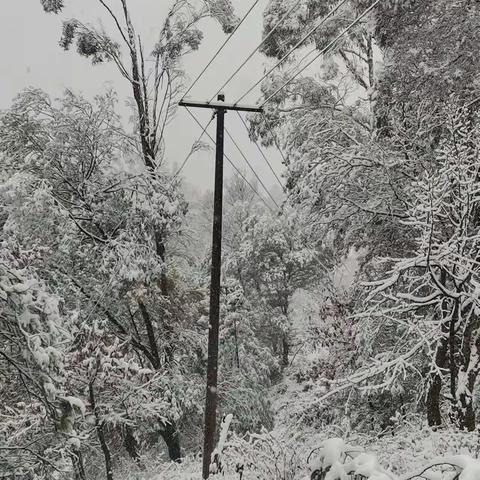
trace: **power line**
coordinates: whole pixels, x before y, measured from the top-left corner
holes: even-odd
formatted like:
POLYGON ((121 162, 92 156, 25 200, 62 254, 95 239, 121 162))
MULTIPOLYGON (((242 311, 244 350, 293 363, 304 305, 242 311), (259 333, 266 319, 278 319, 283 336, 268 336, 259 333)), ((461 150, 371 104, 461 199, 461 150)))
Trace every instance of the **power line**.
MULTIPOLYGON (((243 180, 250 188, 254 193, 270 211, 270 212, 275 213, 262 196, 258 192, 228 156, 224 153, 224 157, 243 180)), ((212 136, 207 132, 208 125, 204 128, 196 117, 190 110, 187 106, 188 112, 196 123, 202 130, 203 134, 207 133, 207 135, 214 144, 216 143, 212 136)), ((330 269, 320 260, 315 256, 315 261, 323 268, 325 272, 329 273, 330 269)), ((304 243, 298 236, 294 234, 295 239, 301 243, 304 243)), ((271 197, 278 209, 282 212, 282 209, 276 204, 275 200, 271 197)), ((257 177, 262 185, 266 190, 269 195, 270 194, 261 181, 257 175, 257 177)), ((226 131, 236 146, 239 148, 236 143, 227 131, 226 131)), ((256 174, 256 173, 251 166, 247 160, 246 160, 252 170, 256 174)), ((239 150, 243 154, 243 153, 239 150)))
MULTIPOLYGON (((269 210, 273 213, 272 209, 265 200, 258 192, 243 174, 236 166, 230 158, 224 153, 225 160, 226 159, 232 167, 239 175, 264 204, 269 210)), ((193 119, 201 129, 204 129, 203 125, 199 121, 187 106, 186 109, 193 119)), ((212 136, 211 136, 205 128, 205 132, 210 139, 215 146, 216 143, 212 136)))
MULTIPOLYGON (((311 65, 321 56, 327 52, 334 47, 338 40, 340 39, 347 33, 376 6, 382 0, 377 0, 358 17, 345 29, 332 41, 323 49, 309 62, 303 67, 292 77, 272 94, 268 97, 264 101, 261 105, 262 107, 277 95, 281 91, 287 86, 304 71, 311 65)), ((311 52, 306 55, 309 56, 311 52)))
POLYGON ((271 68, 264 75, 261 79, 260 79, 235 102, 236 105, 240 102, 261 83, 292 54, 296 50, 313 34, 342 6, 349 0, 343 0, 332 9, 325 17, 323 17, 319 24, 314 27, 298 42, 271 68))
POLYGON ((297 1, 270 31, 266 37, 262 41, 251 53, 244 61, 231 75, 212 97, 209 102, 212 102, 217 96, 231 81, 260 49, 271 37, 275 32, 283 23, 293 12, 303 0, 297 0, 297 1))
POLYGON ((278 209, 280 208, 276 201, 267 188, 249 161, 247 157, 234 139, 232 135, 230 134, 229 130, 225 128, 225 131, 230 139, 244 159, 247 164, 252 171, 255 177, 256 177, 260 184, 278 209))
POLYGON ((261 0, 256 0, 245 15, 217 51, 212 58, 204 68, 195 79, 183 96, 182 99, 186 97, 198 82, 200 79, 222 51, 227 44, 237 31, 244 22, 248 16, 255 7, 259 2, 261 0))
MULTIPOLYGON (((229 163, 232 167, 243 180, 249 187, 253 192, 262 202, 267 208, 270 212, 275 213, 265 200, 253 186, 239 169, 228 156, 228 155, 224 153, 224 157, 229 163)), ((195 122, 202 130, 202 135, 206 134, 214 145, 216 143, 212 136, 207 132, 208 125, 204 127, 190 110, 187 106, 188 112, 195 122)), ((330 269, 321 261, 315 256, 315 261, 323 268, 325 272, 329 273, 330 269)), ((298 236, 294 235, 295 239, 301 243, 303 243, 298 236)), ((281 209, 277 206, 282 213, 283 208, 281 209)), ((275 205, 277 203, 274 201, 275 205)))
MULTIPOLYGON (((284 187, 275 171, 260 146, 256 140, 253 140, 257 148, 265 161, 282 189, 282 191, 285 191, 285 187, 284 187)), ((237 113, 247 132, 248 134, 249 132, 248 127, 245 121, 239 112, 237 112, 237 113)))
POLYGON ((195 151, 195 146, 199 143, 206 132, 206 131, 211 124, 214 118, 214 115, 212 115, 211 119, 202 131, 201 135, 198 138, 192 146, 192 147, 189 153, 186 157, 184 161, 181 166, 175 174, 172 179, 173 180, 178 177, 178 176, 182 171, 185 167, 188 161, 195 151))

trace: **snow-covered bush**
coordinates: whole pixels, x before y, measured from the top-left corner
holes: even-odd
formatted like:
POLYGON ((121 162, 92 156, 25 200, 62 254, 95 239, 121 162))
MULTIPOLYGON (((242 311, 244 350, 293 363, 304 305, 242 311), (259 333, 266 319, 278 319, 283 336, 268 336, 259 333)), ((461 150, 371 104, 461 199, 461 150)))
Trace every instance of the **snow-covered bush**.
POLYGON ((317 456, 317 462, 311 475, 311 480, 344 480, 349 478, 353 480, 411 480, 418 478, 445 480, 455 479, 462 480, 476 480, 480 474, 480 462, 467 455, 459 455, 443 456, 427 461, 422 465, 416 466, 411 470, 399 476, 384 468, 375 454, 366 452, 363 448, 347 444, 340 438, 335 438, 324 441, 317 456))
POLYGON ((68 389, 65 357, 73 339, 69 315, 63 311, 60 298, 51 293, 35 272, 27 266, 29 262, 29 252, 13 254, 3 248, 0 257, 0 380, 2 384, 0 403, 0 430, 1 448, 14 454, 5 456, 0 465, 0 474, 34 475, 38 478, 50 478, 57 472, 71 469, 69 457, 74 458, 77 453, 81 431, 77 431, 77 420, 85 414, 85 406, 81 399, 72 395, 68 389))
POLYGON ((244 438, 234 436, 227 442, 224 457, 225 470, 231 475, 236 474, 236 478, 240 480, 250 480, 268 478, 274 480, 293 480, 298 478, 305 464, 302 458, 303 452, 298 446, 298 439, 293 436, 290 439, 286 437, 280 438, 274 433, 266 432, 248 435, 244 438))

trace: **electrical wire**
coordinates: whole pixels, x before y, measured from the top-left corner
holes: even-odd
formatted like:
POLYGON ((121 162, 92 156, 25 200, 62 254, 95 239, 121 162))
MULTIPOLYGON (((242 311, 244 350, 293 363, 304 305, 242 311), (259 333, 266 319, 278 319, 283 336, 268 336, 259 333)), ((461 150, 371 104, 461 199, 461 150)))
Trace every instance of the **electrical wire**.
POLYGON ((211 119, 202 131, 201 135, 198 138, 192 146, 191 150, 178 170, 174 175, 171 181, 175 180, 185 167, 188 161, 191 157, 193 154, 195 150, 195 145, 199 143, 203 137, 213 120, 215 115, 212 115, 211 119))
POLYGON ((251 12, 259 2, 261 0, 255 0, 255 1, 245 15, 236 26, 235 28, 220 47, 209 62, 199 74, 184 94, 182 100, 186 97, 198 82, 200 79, 222 51, 227 44, 237 31, 244 22, 251 12))
POLYGON ((293 12, 299 5, 303 0, 298 0, 274 26, 267 35, 262 41, 251 53, 244 61, 231 75, 225 82, 217 91, 215 95, 213 95, 209 102, 210 103, 218 96, 231 81, 243 68, 250 60, 260 49, 271 37, 275 32, 293 12))
MULTIPOLYGON (((271 213, 275 213, 265 200, 248 180, 245 176, 241 171, 233 162, 228 156, 228 155, 224 153, 224 157, 228 162, 231 166, 249 187, 256 196, 258 197, 271 213)), ((213 117, 208 124, 204 127, 188 107, 186 107, 187 111, 193 119, 198 126, 202 129, 202 137, 205 133, 207 135, 214 145, 216 145, 216 143, 212 136, 208 133, 207 129, 211 122, 213 117)), ((318 264, 325 272, 329 273, 330 269, 322 262, 315 256, 315 260, 318 264)), ((296 240, 302 243, 302 241, 294 234, 296 240)), ((272 199, 281 213, 282 209, 279 208, 275 201, 272 199)), ((260 182, 265 189, 263 182, 259 179, 260 182)), ((267 189, 267 193, 269 193, 267 189)))
MULTIPOLYGON (((224 153, 224 157, 231 166, 239 175, 263 203, 273 214, 273 209, 268 204, 265 200, 258 192, 243 174, 236 166, 233 162, 228 156, 228 155, 224 153)), ((201 123, 191 111, 187 106, 186 108, 188 112, 193 119, 203 131, 204 127, 201 123)), ((213 138, 205 128, 205 132, 210 139, 215 146, 216 142, 213 138)))
POLYGON ((338 4, 314 27, 298 42, 294 46, 272 67, 249 89, 235 102, 235 105, 240 102, 261 83, 277 68, 295 51, 312 35, 335 13, 336 13, 339 8, 345 4, 349 0, 343 0, 338 4))
MULTIPOLYGON (((381 0, 377 0, 358 17, 332 41, 324 48, 309 62, 303 67, 292 77, 285 83, 273 93, 265 99, 261 106, 263 108, 265 104, 271 100, 281 91, 293 81, 320 57, 326 53, 334 47, 338 40, 339 40, 363 19, 381 0)), ((309 53, 307 56, 311 54, 309 53)))
MULTIPOLYGON (((282 190, 283 191, 285 192, 285 188, 279 178, 265 154, 260 146, 256 140, 253 140, 255 144, 261 155, 265 161, 276 179, 282 190)), ((249 134, 249 130, 247 125, 245 121, 241 115, 237 110, 237 114, 244 126, 248 134, 249 134)))
POLYGON ((267 188, 253 167, 244 153, 226 127, 225 131, 227 135, 235 146, 245 161, 260 184, 272 201, 277 208, 280 209, 280 208, 276 201, 267 188))

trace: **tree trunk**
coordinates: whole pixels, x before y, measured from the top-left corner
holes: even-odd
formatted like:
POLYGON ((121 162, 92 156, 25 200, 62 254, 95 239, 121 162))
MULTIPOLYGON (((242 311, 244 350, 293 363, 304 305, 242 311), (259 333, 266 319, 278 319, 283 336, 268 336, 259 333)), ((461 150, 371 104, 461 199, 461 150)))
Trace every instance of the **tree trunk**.
MULTIPOLYGON (((165 332, 165 343, 164 347, 165 361, 167 365, 172 363, 174 359, 173 339, 174 333, 171 323, 164 313, 164 318, 163 325, 165 332)), ((163 262, 165 262, 166 254, 165 244, 163 240, 163 235, 159 231, 155 231, 155 238, 156 252, 163 262)), ((161 293, 163 297, 168 298, 169 296, 169 290, 167 277, 163 268, 161 275, 160 282, 161 293)))
POLYGON ((147 333, 150 350, 153 360, 152 366, 155 370, 159 370, 161 366, 161 362, 156 339, 154 329, 153 323, 148 311, 143 301, 139 300, 137 302, 139 306, 140 311, 145 324, 145 326, 147 333))
POLYGON ((182 458, 181 451, 180 442, 179 438, 178 431, 174 422, 170 422, 163 425, 161 430, 159 432, 165 442, 167 446, 170 460, 175 462, 180 463, 182 458))
POLYGON ((440 399, 442 384, 442 377, 440 371, 445 368, 447 359, 448 347, 448 340, 447 333, 449 330, 449 322, 444 322, 442 325, 442 336, 440 342, 437 347, 435 358, 435 369, 431 374, 429 387, 426 400, 428 425, 431 427, 439 427, 442 423, 440 404, 440 399))
POLYGON ((71 455, 71 459, 73 467, 74 477, 75 480, 86 480, 86 476, 85 472, 84 467, 83 457, 80 451, 80 450, 75 449, 73 453, 71 455))
POLYGON ((124 445, 126 450, 130 457, 134 460, 136 464, 142 468, 140 455, 138 443, 134 435, 133 428, 127 425, 125 428, 124 445))
POLYGON ((235 350, 235 363, 237 368, 240 369, 240 362, 239 351, 238 336, 238 332, 237 321, 235 318, 234 326, 234 330, 235 350))
POLYGON ((474 431, 476 427, 476 418, 473 404, 475 388, 477 379, 480 369, 480 334, 479 330, 480 326, 480 321, 474 313, 470 312, 470 319, 464 331, 460 355, 462 364, 458 378, 458 397, 455 406, 456 419, 460 430, 474 431))
POLYGON ((442 385, 442 381, 441 377, 438 373, 434 373, 431 379, 426 401, 427 411, 427 415, 428 425, 431 427, 436 427, 441 426, 442 423, 440 407, 440 394, 442 385))
MULTIPOLYGON (((440 311, 437 313, 442 321, 441 326, 441 336, 436 348, 435 361, 434 369, 431 371, 430 378, 429 388, 426 401, 427 413, 427 419, 429 427, 436 427, 441 426, 442 422, 440 403, 442 385, 443 381, 441 372, 446 368, 447 364, 449 348, 449 341, 451 334, 451 321, 445 321, 445 312, 446 304, 444 300, 441 305, 440 311)), ((440 273, 440 284, 445 285, 447 279, 445 270, 443 268, 440 273)))
POLYGON ((139 126, 139 133, 141 144, 142 152, 145 164, 150 171, 154 172, 156 167, 155 162, 155 154, 151 146, 150 139, 150 130, 149 121, 148 104, 144 102, 144 97, 142 94, 142 88, 143 84, 141 76, 141 71, 137 49, 136 40, 136 34, 131 20, 129 11, 126 0, 121 0, 127 29, 129 42, 131 63, 131 84, 135 102, 137 107, 139 126))
POLYGON ((94 416, 97 435, 104 457, 106 476, 106 480, 113 480, 113 468, 111 454, 108 445, 106 441, 104 427, 104 423, 101 419, 96 408, 94 392, 93 385, 93 381, 89 385, 89 397, 91 406, 94 416))
POLYGON ((288 339, 286 334, 285 333, 282 339, 282 364, 284 367, 288 367, 289 363, 289 354, 290 346, 288 342, 288 339))
POLYGON ((365 38, 367 55, 369 85, 370 89, 374 87, 376 82, 375 81, 375 67, 374 56, 373 39, 373 35, 367 34, 365 38))
MULTIPOLYGON (((457 400, 456 396, 457 388, 458 373, 456 349, 456 329, 457 321, 459 314, 459 304, 456 300, 449 327, 449 358, 450 380, 450 392, 453 404, 456 404, 457 400)), ((468 343, 471 341, 468 339, 468 343)))
MULTIPOLYGON (((146 89, 146 79, 142 68, 143 62, 142 46, 139 44, 140 54, 139 59, 136 43, 136 34, 130 16, 126 0, 121 0, 127 28, 130 50, 132 81, 131 83, 139 117, 139 134, 144 162, 148 170, 154 175, 156 170, 155 151, 156 138, 155 133, 151 134, 149 112, 148 97, 146 89)), ((178 462, 181 458, 181 450, 176 425, 172 423, 165 426, 161 433, 162 437, 167 444, 170 460, 178 462)), ((173 362, 174 357, 173 344, 173 328, 168 319, 163 322, 166 339, 164 347, 166 365, 173 362)), ((165 263, 165 240, 160 229, 154 228, 156 254, 165 263)), ((162 271, 161 278, 161 292, 163 297, 168 297, 168 288, 166 275, 162 271)), ((153 117, 156 114, 154 110, 153 117)))
POLYGON ((375 87, 375 65, 374 60, 373 41, 373 37, 371 34, 367 34, 365 39, 366 43, 366 47, 368 68, 369 90, 370 116, 370 123, 372 131, 374 131, 377 125, 377 121, 375 111, 375 102, 373 96, 373 91, 372 91, 375 87))
POLYGON ((457 409, 457 420, 459 429, 471 432, 476 430, 476 419, 473 401, 473 393, 476 382, 477 372, 469 372, 467 384, 464 388, 466 390, 459 395, 457 409))
POLYGON ((457 418, 458 426, 460 430, 471 432, 475 431, 476 427, 476 418, 474 409, 473 404, 473 400, 471 396, 462 394, 459 399, 460 407, 458 410, 457 418))

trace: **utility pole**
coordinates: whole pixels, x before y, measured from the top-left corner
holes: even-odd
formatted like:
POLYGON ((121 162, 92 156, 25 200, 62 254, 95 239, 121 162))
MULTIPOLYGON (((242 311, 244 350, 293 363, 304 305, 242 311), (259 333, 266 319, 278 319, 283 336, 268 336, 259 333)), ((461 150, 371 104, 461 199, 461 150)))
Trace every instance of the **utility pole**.
POLYGON ((215 178, 212 250, 209 323, 208 348, 207 378, 204 432, 203 467, 203 479, 208 479, 210 472, 211 457, 214 450, 217 419, 217 402, 219 332, 221 274, 222 225, 223 215, 223 171, 224 149, 224 122, 226 112, 230 110, 253 112, 262 112, 261 108, 224 103, 225 95, 219 94, 216 102, 209 102, 181 101, 178 105, 186 107, 215 109, 217 118, 215 178))

